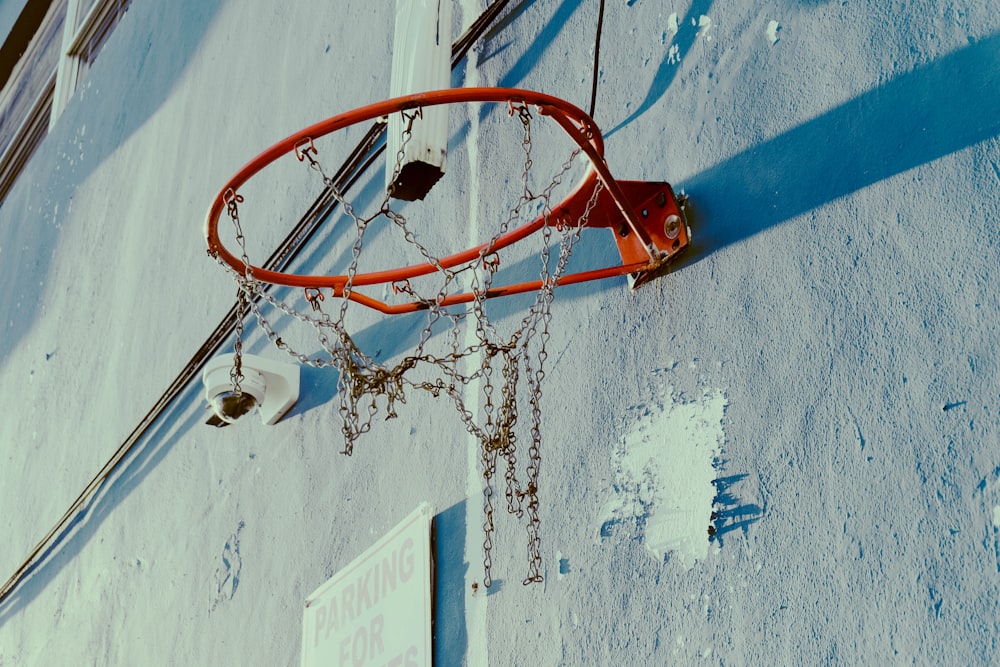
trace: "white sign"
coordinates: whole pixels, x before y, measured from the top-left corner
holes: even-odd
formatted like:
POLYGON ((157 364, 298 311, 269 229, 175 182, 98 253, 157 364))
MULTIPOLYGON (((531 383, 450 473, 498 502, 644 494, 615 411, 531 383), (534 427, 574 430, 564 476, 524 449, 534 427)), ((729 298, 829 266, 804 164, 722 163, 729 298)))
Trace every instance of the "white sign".
POLYGON ((430 577, 431 571, 430 534, 433 511, 430 505, 423 504, 375 544, 308 597, 305 604, 301 664, 305 667, 323 666, 344 667, 432 667, 430 577))

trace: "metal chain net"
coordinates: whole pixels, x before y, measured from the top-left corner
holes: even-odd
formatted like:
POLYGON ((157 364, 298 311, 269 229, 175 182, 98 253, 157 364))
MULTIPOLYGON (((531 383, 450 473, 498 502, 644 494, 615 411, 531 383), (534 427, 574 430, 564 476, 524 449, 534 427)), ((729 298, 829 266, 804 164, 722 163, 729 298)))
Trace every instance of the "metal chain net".
MULTIPOLYGON (((396 403, 406 403, 406 389, 418 389, 451 398, 466 430, 479 442, 483 481, 484 585, 490 587, 498 470, 503 476, 503 500, 508 512, 523 521, 527 536, 528 573, 522 583, 541 582, 539 478, 541 458, 541 404, 553 292, 601 190, 599 182, 578 221, 552 221, 551 197, 580 152, 575 149, 543 190, 534 194, 528 185, 532 163, 532 116, 526 104, 510 103, 510 115, 521 121, 523 161, 520 198, 474 261, 448 269, 417 239, 406 218, 391 208, 387 193, 375 215, 362 218, 335 185, 315 156, 314 145, 301 151, 310 168, 319 174, 354 225, 356 232, 342 300, 335 316, 323 310, 321 290, 307 288, 304 295, 312 310, 304 312, 271 295, 267 285, 255 279, 247 253, 237 206, 244 200, 233 192, 226 205, 247 270, 242 275, 218 260, 237 282, 239 304, 249 306, 269 340, 299 362, 315 367, 333 367, 339 372, 338 393, 345 455, 351 455, 358 439, 370 430, 373 419, 382 412, 385 419, 396 417, 396 403), (429 317, 413 352, 392 365, 381 364, 358 347, 344 324, 367 228, 381 216, 402 230, 403 236, 439 274, 441 281, 437 293, 422 297, 407 281, 392 288, 425 305, 429 317), (501 335, 486 314, 486 296, 499 265, 493 246, 513 225, 539 207, 544 217, 539 273, 542 286, 517 329, 510 335, 501 335), (320 345, 328 356, 314 358, 291 348, 280 338, 262 311, 262 303, 315 328, 320 345), (527 394, 528 441, 524 471, 518 469, 519 384, 523 378, 522 392, 527 394), (474 298, 465 313, 439 304, 458 287, 463 277, 474 298), (425 349, 442 321, 448 326, 446 350, 435 354, 425 349), (462 324, 471 318, 475 341, 461 343, 462 324), (477 406, 468 404, 467 388, 478 382, 477 406), (417 369, 430 370, 431 379, 417 379, 417 369), (558 233, 558 245, 553 264, 553 235, 558 233)), ((419 109, 403 113, 403 138, 396 157, 393 180, 399 175, 414 121, 422 114, 419 109)), ((231 374, 235 391, 240 392, 243 321, 236 328, 235 359, 231 374)))

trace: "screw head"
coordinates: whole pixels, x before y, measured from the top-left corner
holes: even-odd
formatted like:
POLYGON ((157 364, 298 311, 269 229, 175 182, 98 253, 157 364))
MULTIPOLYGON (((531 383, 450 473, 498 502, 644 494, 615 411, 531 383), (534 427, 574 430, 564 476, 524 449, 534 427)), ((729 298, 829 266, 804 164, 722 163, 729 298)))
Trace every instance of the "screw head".
POLYGON ((676 239, 680 235, 681 227, 681 218, 675 214, 672 214, 667 217, 664 223, 664 234, 669 239, 676 239))

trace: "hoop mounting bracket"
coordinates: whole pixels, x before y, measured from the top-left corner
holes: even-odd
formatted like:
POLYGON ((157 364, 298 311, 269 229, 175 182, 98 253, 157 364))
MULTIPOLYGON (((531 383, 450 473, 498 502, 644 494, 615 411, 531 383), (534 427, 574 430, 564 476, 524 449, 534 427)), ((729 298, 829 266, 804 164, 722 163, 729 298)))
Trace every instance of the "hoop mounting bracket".
MULTIPOLYGON (((663 273, 667 264, 689 245, 690 231, 681 205, 669 183, 620 180, 616 182, 627 204, 631 207, 630 216, 626 216, 619 204, 606 188, 601 191, 588 219, 587 228, 607 228, 612 231, 624 266, 648 265, 628 274, 630 288, 635 289, 663 273), (639 229, 634 229, 629 217, 636 221, 639 229)), ((584 203, 582 199, 571 200, 555 211, 555 216, 578 220, 584 203)))

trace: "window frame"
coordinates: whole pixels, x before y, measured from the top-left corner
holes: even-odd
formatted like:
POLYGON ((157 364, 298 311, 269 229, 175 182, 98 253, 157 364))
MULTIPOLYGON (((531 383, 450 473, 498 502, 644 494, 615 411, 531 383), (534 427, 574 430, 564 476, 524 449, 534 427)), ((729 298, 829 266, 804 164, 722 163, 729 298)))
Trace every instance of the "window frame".
POLYGON ((54 125, 71 98, 82 78, 130 5, 132 0, 97 0, 82 17, 82 0, 67 0, 62 52, 57 73, 53 110, 50 128, 54 125))
MULTIPOLYGON (((55 29, 58 41, 58 29, 52 23, 62 20, 62 35, 55 66, 47 76, 45 84, 19 120, 17 128, 6 145, 0 145, 0 206, 37 148, 52 129, 88 70, 130 6, 132 0, 93 0, 84 14, 84 9, 91 0, 48 0, 46 13, 0 89, 0 109, 6 101, 16 99, 16 94, 32 81, 39 82, 46 69, 33 70, 32 65, 48 53, 51 58, 52 50, 47 51, 39 35, 44 35, 46 29, 55 29)), ((21 13, 29 11, 30 0, 21 13)))
MULTIPOLYGON (((4 200, 20 174, 50 129, 58 64, 63 58, 61 50, 56 60, 57 65, 45 75, 45 81, 21 118, 7 119, 18 124, 5 145, 0 145, 0 205, 4 200)), ((0 90, 0 109, 16 98, 19 92, 32 81, 39 81, 45 70, 36 71, 31 65, 45 57, 47 43, 41 38, 64 18, 66 0, 53 0, 46 9, 43 18, 34 28, 34 32, 0 90)), ((27 4, 22 12, 29 10, 27 4)))
POLYGON ((41 92, 32 104, 27 115, 23 118, 18 128, 14 133, 10 142, 0 155, 0 206, 35 151, 49 132, 56 82, 56 75, 53 71, 41 92))

